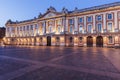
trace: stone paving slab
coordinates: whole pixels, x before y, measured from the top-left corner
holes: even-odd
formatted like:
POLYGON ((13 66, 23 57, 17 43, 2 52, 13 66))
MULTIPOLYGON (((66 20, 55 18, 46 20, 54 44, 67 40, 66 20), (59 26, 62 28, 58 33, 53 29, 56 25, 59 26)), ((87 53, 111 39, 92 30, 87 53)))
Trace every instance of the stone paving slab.
POLYGON ((9 46, 5 47, 0 47, 0 71, 1 72, 0 77, 1 80, 12 80, 10 79, 17 80, 120 80, 120 68, 119 70, 120 65, 119 62, 120 58, 118 57, 120 54, 118 49, 98 48, 91 48, 71 47, 40 47, 30 46, 32 47, 26 46, 21 46, 15 47, 17 46, 9 46))
POLYGON ((3 75, 10 72, 15 71, 21 68, 27 67, 31 65, 30 63, 27 63, 20 61, 13 60, 9 59, 5 59, 1 57, 0 58, 0 75, 3 75))
POLYGON ((82 55, 82 53, 80 54, 76 54, 67 56, 59 60, 57 60, 51 63, 59 64, 64 65, 70 66, 81 67, 82 67, 90 69, 100 70, 105 71, 117 73, 120 73, 113 65, 109 60, 108 62, 108 58, 107 60, 103 55, 99 55, 95 57, 93 57, 92 53, 91 55, 87 54, 86 55, 82 55))
POLYGON ((119 80, 119 79, 106 76, 104 76, 93 74, 82 72, 71 70, 61 69, 53 67, 45 67, 41 68, 37 70, 30 72, 24 75, 17 78, 11 80, 119 80))

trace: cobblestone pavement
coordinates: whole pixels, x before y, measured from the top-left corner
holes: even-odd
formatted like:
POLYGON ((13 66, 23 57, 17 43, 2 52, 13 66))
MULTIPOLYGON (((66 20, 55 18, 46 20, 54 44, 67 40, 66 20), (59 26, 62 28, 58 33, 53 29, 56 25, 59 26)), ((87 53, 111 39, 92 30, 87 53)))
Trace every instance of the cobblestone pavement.
POLYGON ((109 48, 105 48, 79 47, 55 47, 35 46, 6 46, 2 47, 1 45, 0 50, 0 80, 120 80, 120 49, 109 48))

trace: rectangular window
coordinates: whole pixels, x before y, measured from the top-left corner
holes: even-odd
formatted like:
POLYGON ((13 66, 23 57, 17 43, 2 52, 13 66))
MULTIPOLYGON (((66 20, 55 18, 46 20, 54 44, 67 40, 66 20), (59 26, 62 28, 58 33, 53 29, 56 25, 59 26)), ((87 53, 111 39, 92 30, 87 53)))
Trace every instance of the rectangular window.
POLYGON ((100 15, 98 15, 97 18, 98 21, 101 21, 102 20, 102 16, 100 15))
POLYGON ((20 31, 22 31, 22 27, 20 27, 20 31))
POLYGON ((38 25, 36 23, 35 25, 35 29, 38 29, 38 25))
POLYGON ((111 32, 112 32, 112 23, 108 23, 108 31, 111 32))
POLYGON ((27 26, 27 30, 29 30, 29 26, 27 26))
POLYGON ((69 19, 69 23, 70 25, 73 24, 73 19, 69 19))
POLYGON ((83 22, 83 18, 79 18, 79 23, 82 23, 83 22))
POLYGON ((70 28, 70 33, 72 33, 73 29, 71 25, 70 28))
POLYGON ((58 27, 58 33, 62 32, 61 31, 61 29, 59 25, 58 27))
POLYGON ((83 27, 81 25, 79 28, 79 32, 82 33, 83 27))
POLYGON ((108 19, 112 20, 110 19, 112 19, 112 14, 108 14, 108 19))
POLYGON ((88 22, 92 22, 92 17, 90 15, 87 19, 88 22))
POLYGON ((102 25, 100 24, 99 23, 97 28, 98 32, 101 32, 102 30, 102 25))
POLYGON ((30 28, 30 30, 33 30, 33 25, 31 25, 30 28))
POLYGON ((88 25, 88 33, 92 33, 92 25, 88 25))
POLYGON ((24 32, 25 30, 25 25, 23 28, 24 32))

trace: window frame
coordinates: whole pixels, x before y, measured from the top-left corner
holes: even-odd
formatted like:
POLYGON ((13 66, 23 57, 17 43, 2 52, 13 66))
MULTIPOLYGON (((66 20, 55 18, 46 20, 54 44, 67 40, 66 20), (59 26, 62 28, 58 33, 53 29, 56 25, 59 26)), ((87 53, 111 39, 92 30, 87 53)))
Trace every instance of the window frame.
POLYGON ((87 22, 93 22, 92 21, 92 16, 88 16, 87 18, 87 22), (90 18, 90 21, 89 20, 90 18))
POLYGON ((113 18, 113 14, 112 13, 108 13, 107 15, 107 19, 110 20, 114 19, 113 18), (109 19, 110 16, 108 15, 111 15, 111 19, 109 19))
POLYGON ((102 15, 97 15, 97 21, 103 21, 102 20, 102 15), (101 17, 100 20, 99 19, 99 17, 101 17))
POLYGON ((112 32, 113 27, 113 23, 112 22, 108 22, 110 23, 107 23, 107 30, 108 32, 112 32), (110 28, 109 24, 111 24, 111 30, 109 30, 110 28))

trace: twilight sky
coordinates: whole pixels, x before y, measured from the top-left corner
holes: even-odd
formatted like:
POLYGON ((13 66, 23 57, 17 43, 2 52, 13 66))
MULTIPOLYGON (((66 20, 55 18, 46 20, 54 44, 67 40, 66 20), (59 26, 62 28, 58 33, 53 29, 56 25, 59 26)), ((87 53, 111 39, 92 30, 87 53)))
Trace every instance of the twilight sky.
POLYGON ((9 19, 13 20, 14 21, 18 20, 19 21, 31 19, 35 17, 37 17, 40 12, 43 13, 45 13, 47 9, 47 7, 48 9, 50 5, 51 6, 55 7, 57 11, 61 11, 63 7, 65 7, 69 10, 74 10, 75 6, 76 7, 79 9, 86 8, 99 5, 109 3, 116 2, 120 1, 120 0, 0 0, 0 27, 5 26, 6 21, 9 19))

